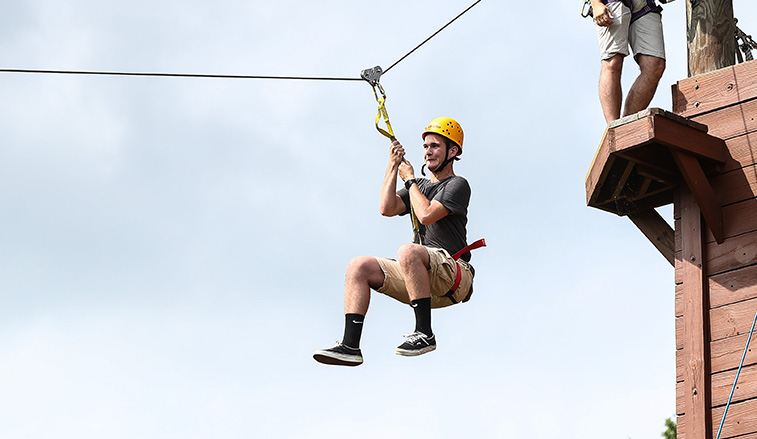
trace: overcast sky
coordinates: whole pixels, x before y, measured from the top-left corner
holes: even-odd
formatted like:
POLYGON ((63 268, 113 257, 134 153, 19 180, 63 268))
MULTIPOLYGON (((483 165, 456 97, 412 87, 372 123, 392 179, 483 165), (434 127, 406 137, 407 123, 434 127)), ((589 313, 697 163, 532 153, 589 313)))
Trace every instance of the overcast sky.
MULTIPOLYGON (((675 409, 674 281, 672 267, 627 219, 586 207, 584 179, 605 126, 597 98, 598 50, 592 23, 579 17, 580 0, 525 3, 485 0, 382 77, 391 123, 417 169, 422 165, 420 132, 435 116, 453 116, 465 130, 465 153, 454 169, 472 184, 468 240, 485 237, 489 246, 472 253, 477 275, 472 301, 432 314, 439 349, 416 359, 397 356, 393 350, 413 328, 412 309, 374 294, 361 343, 366 363, 355 369, 316 364, 310 353, 341 338, 344 269, 351 258, 362 254, 389 256, 412 237, 409 219, 380 217, 377 196, 388 158, 388 141, 373 128, 377 104, 368 83, 304 81, 0 74, 0 438, 444 438, 481 437, 585 439, 657 438, 675 409)), ((355 2, 143 0, 120 2, 5 0, 0 15, 0 68, 357 77, 363 68, 390 65, 471 4, 472 0, 355 2)), ((669 62, 653 106, 671 110, 670 86, 686 76, 685 1, 666 5, 664 19, 669 62)), ((757 3, 733 0, 741 29, 757 33, 757 3)), ((635 75, 636 65, 626 60, 626 88, 635 75)))

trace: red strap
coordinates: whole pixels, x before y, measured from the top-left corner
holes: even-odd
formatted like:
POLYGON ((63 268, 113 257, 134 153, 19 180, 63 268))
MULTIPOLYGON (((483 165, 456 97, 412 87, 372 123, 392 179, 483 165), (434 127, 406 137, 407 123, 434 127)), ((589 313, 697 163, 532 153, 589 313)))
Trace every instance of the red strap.
MULTIPOLYGON (((486 246, 485 239, 481 239, 471 244, 468 245, 453 255, 452 258, 456 261, 465 253, 472 250, 482 247, 486 246)), ((456 277, 450 292, 456 292, 461 282, 462 275, 461 274, 461 267, 459 262, 456 262, 456 277)))
POLYGON ((450 290, 452 292, 456 292, 461 282, 462 275, 461 274, 461 269, 460 264, 456 262, 456 278, 453 285, 450 290))
POLYGON ((481 239, 473 243, 466 246, 453 255, 452 256, 453 259, 457 260, 464 254, 469 251, 482 247, 486 246, 485 239, 481 239))

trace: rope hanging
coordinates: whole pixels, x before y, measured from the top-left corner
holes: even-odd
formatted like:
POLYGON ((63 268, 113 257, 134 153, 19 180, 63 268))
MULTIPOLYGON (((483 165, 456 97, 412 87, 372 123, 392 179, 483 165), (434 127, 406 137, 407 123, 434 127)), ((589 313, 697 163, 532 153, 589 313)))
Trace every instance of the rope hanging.
POLYGON ((757 49, 757 43, 752 39, 751 35, 748 35, 737 26, 738 19, 734 18, 735 35, 736 43, 736 55, 739 63, 753 60, 752 50, 757 49))
POLYGON ((735 379, 723 414, 717 434, 716 439, 720 439, 720 438, 728 410, 730 406, 738 380, 740 374, 747 354, 749 345, 755 328, 755 324, 757 324, 757 314, 756 312, 749 334, 747 341, 735 379))

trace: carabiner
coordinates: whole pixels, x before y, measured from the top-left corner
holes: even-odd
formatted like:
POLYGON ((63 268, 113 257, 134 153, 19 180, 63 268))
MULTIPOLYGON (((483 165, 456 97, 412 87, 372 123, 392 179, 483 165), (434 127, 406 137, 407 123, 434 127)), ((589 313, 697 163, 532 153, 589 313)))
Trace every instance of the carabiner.
POLYGON ((586 18, 593 15, 593 13, 590 0, 585 0, 584 4, 583 4, 581 12, 581 17, 586 18))

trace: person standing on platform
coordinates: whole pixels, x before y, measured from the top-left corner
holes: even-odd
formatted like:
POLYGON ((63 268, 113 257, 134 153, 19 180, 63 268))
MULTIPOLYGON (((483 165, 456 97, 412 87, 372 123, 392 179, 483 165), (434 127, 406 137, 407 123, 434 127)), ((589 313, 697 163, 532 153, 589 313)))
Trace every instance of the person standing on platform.
POLYGON ((620 118, 623 98, 621 84, 621 77, 624 59, 629 53, 629 45, 633 52, 634 58, 640 69, 640 73, 631 87, 626 97, 622 116, 633 114, 647 108, 653 97, 666 66, 663 30, 661 16, 662 8, 652 0, 590 0, 600 48, 601 68, 599 83, 599 95, 602 108, 607 123, 620 118))

